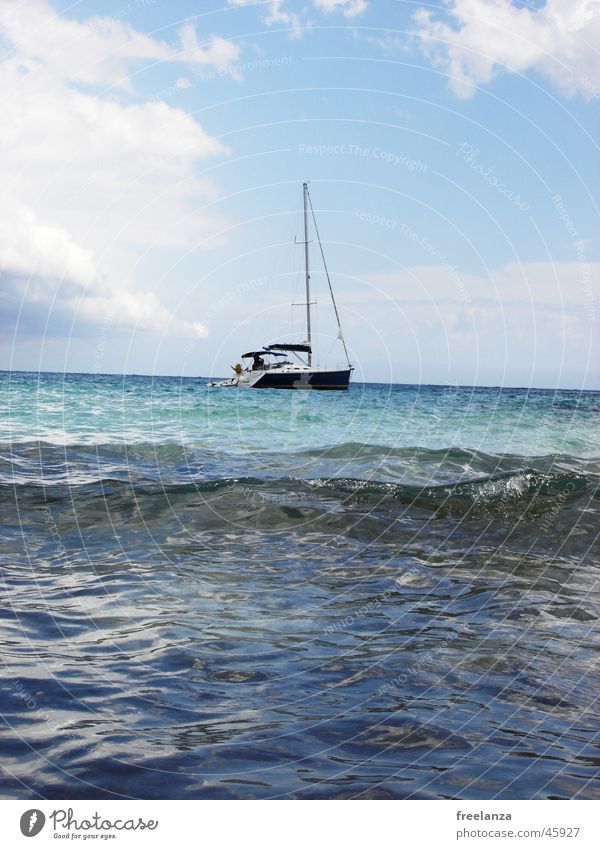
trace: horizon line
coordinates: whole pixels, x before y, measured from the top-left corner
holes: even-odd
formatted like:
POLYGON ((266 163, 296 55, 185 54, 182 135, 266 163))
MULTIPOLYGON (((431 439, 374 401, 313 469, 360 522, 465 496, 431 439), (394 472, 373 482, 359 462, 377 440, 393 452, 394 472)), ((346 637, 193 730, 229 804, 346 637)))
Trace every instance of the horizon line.
MULTIPOLYGON (((431 383, 396 382, 369 380, 354 381, 355 384, 384 386, 437 387, 446 387, 482 389, 512 389, 526 391, 532 390, 549 392, 553 391, 574 392, 600 392, 600 388, 566 387, 554 387, 496 384, 431 383)), ((151 374, 132 372, 101 372, 12 369, 1 368, 0 373, 5 374, 57 375, 83 375, 91 377, 106 377, 166 378, 184 380, 220 380, 225 378, 214 376, 197 375, 192 376, 169 374, 151 374)))

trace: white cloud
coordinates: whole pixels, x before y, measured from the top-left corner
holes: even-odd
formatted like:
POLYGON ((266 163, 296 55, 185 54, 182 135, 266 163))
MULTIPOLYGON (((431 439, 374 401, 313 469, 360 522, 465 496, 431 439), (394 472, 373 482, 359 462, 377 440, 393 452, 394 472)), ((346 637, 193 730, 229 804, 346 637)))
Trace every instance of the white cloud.
POLYGON ((232 42, 218 36, 212 36, 207 46, 203 47, 199 41, 195 27, 192 23, 184 25, 179 32, 181 48, 180 52, 176 54, 178 59, 192 66, 201 67, 207 65, 213 65, 220 70, 231 69, 233 63, 239 58, 240 50, 238 46, 232 42))
POLYGON ((378 345, 385 344, 386 355, 392 363, 415 362, 420 344, 429 379, 439 381, 443 363, 447 361, 451 367, 449 379, 469 383, 479 382, 530 385, 554 385, 559 376, 563 384, 576 385, 585 379, 590 387, 599 383, 600 343, 595 332, 600 304, 600 263, 591 263, 586 268, 576 261, 527 263, 511 262, 479 274, 468 273, 438 265, 424 265, 398 271, 369 275, 363 288, 354 285, 346 291, 336 291, 336 297, 350 315, 359 316, 362 323, 352 335, 364 351, 365 340, 359 333, 368 334, 369 326, 376 327, 379 335, 371 344, 376 353, 378 345), (410 332, 398 332, 398 327, 409 328, 410 332))
POLYGON ((264 2, 257 3, 257 0, 227 0, 228 4, 236 7, 251 6, 257 6, 261 11, 264 22, 269 26, 279 24, 285 27, 290 27, 293 38, 299 38, 302 33, 302 25, 300 17, 297 13, 289 11, 286 7, 285 0, 267 0, 264 2))
POLYGON ((419 9, 414 17, 424 48, 435 64, 449 74, 451 88, 459 97, 471 97, 478 85, 489 83, 500 69, 521 73, 533 70, 546 77, 564 94, 572 96, 578 93, 588 100, 600 97, 600 52, 596 46, 600 41, 600 2, 596 0, 550 0, 540 9, 517 5, 509 0, 448 0, 449 22, 441 19, 428 9, 419 9))
POLYGON ((600 263, 582 264, 576 261, 545 261, 521 263, 514 261, 488 270, 487 275, 463 272, 453 266, 435 265, 422 265, 394 273, 387 273, 368 277, 375 287, 373 296, 395 298, 400 292, 402 303, 412 301, 436 303, 454 301, 468 308, 471 303, 486 303, 494 309, 501 309, 512 303, 529 304, 534 312, 548 308, 581 310, 582 319, 594 308, 595 313, 600 307, 600 263))
POLYGON ((65 229, 41 223, 31 208, 9 202, 4 202, 0 222, 0 253, 3 269, 18 275, 33 275, 44 278, 61 279, 84 286, 91 285, 97 274, 93 252, 83 248, 76 244, 65 229))
POLYGON ((80 317, 96 323, 98 315, 102 315, 104 321, 117 326, 125 324, 134 328, 159 333, 177 334, 182 333, 199 338, 208 335, 207 328, 200 322, 175 319, 171 312, 163 306, 153 292, 136 293, 125 290, 117 290, 106 294, 100 293, 84 297, 75 298, 68 302, 74 312, 80 317))
POLYGON ((32 72, 39 64, 54 75, 80 83, 112 85, 129 88, 128 63, 134 60, 161 60, 169 58, 170 46, 137 32, 128 24, 108 18, 92 18, 84 23, 60 17, 46 0, 26 0, 26 2, 4 3, 0 6, 0 30, 13 46, 22 66, 32 72))
POLYGON ((46 0, 27 0, 0 6, 0 34, 12 49, 0 63, 0 85, 4 94, 0 120, 0 179, 5 194, 0 210, 0 269, 8 291, 21 300, 34 290, 38 304, 44 297, 44 280, 48 305, 56 296, 56 281, 63 282, 62 300, 81 315, 147 329, 198 335, 204 330, 197 322, 175 319, 152 292, 136 290, 130 272, 146 248, 159 245, 186 248, 214 239, 223 222, 194 212, 194 207, 216 193, 211 183, 196 176, 199 159, 229 153, 226 147, 202 128, 188 113, 157 100, 121 103, 113 88, 132 90, 130 71, 141 60, 225 67, 238 56, 238 48, 214 35, 203 48, 189 24, 182 28, 179 43, 174 47, 141 34, 123 22, 98 17, 76 22, 59 16, 46 0), (110 96, 81 89, 81 84, 113 86, 110 96))
POLYGON ((314 5, 325 13, 340 12, 347 17, 353 17, 366 11, 368 7, 367 0, 314 0, 314 5))
MULTIPOLYGON (((257 0, 227 0, 229 5, 240 7, 247 6, 254 6, 261 10, 264 22, 269 26, 277 24, 290 28, 292 32, 292 37, 297 38, 301 36, 303 29, 308 26, 307 20, 303 22, 299 14, 290 10, 286 0, 265 0, 265 2, 257 2, 257 0)), ((368 0, 313 0, 313 6, 318 10, 327 14, 337 12, 348 18, 354 17, 364 12, 368 7, 368 0)))
POLYGON ((108 17, 93 17, 81 22, 59 16, 47 0, 26 0, 16 3, 3 3, 0 7, 0 29, 13 46, 23 66, 31 70, 39 63, 49 72, 73 82, 100 85, 110 85, 131 90, 130 68, 133 62, 153 60, 159 62, 181 62, 197 68, 209 64, 223 70, 239 58, 240 50, 237 45, 219 36, 210 35, 205 46, 200 44, 193 24, 185 24, 179 31, 179 45, 174 46, 141 33, 125 22, 108 17))

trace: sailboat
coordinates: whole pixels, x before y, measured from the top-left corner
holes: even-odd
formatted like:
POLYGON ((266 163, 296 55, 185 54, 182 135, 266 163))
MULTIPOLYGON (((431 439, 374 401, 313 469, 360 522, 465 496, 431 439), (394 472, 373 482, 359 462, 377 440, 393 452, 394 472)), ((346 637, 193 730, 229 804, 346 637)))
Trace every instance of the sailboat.
POLYGON ((215 387, 226 387, 313 390, 347 390, 353 368, 351 364, 342 331, 339 315, 311 200, 307 182, 303 186, 304 233, 304 251, 306 307, 306 339, 303 343, 280 342, 269 344, 241 355, 243 365, 239 363, 232 367, 235 373, 232 378, 208 384, 215 387), (311 329, 311 277, 309 267, 309 209, 318 243, 338 328, 337 339, 342 343, 347 366, 335 369, 320 367, 313 363, 313 351, 311 329))

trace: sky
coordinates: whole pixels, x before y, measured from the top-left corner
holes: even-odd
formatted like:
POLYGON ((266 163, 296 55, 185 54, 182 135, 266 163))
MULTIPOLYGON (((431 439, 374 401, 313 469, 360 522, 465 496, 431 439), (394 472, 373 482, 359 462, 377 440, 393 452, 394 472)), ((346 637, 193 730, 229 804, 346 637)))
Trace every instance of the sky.
MULTIPOLYGON (((356 380, 404 383, 447 383, 600 389, 599 221, 600 1, 596 0, 452 0, 430 3, 383 0, 207 0, 3 0, 0 4, 0 185, 0 284, 3 369, 225 376, 243 352, 275 341, 303 341, 302 240, 302 182, 308 182, 356 380)), ((310 232, 316 354, 322 366, 343 362, 317 245, 310 232)))

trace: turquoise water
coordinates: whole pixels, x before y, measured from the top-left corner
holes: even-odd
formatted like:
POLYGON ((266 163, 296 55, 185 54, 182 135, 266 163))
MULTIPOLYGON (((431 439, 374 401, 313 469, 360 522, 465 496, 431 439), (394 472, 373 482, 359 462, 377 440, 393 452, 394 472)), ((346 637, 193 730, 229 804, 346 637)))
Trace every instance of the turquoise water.
POLYGON ((439 450, 453 445, 493 453, 516 453, 524 456, 561 453, 584 457, 600 456, 599 428, 600 393, 536 390, 368 385, 354 385, 348 393, 268 393, 268 401, 261 393, 209 391, 202 382, 189 379, 136 377, 33 375, 21 373, 2 379, 3 415, 0 421, 0 438, 4 441, 29 441, 36 438, 52 444, 181 444, 237 453, 324 448, 347 443, 400 447, 420 446, 439 450))
POLYGON ((598 795, 598 635, 600 555, 600 393, 354 384, 348 393, 211 390, 199 379, 3 373, 0 377, 0 480, 2 504, 0 640, 7 671, 0 686, 2 797, 361 798, 589 798, 598 795))

